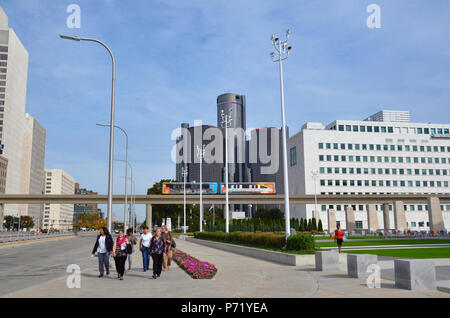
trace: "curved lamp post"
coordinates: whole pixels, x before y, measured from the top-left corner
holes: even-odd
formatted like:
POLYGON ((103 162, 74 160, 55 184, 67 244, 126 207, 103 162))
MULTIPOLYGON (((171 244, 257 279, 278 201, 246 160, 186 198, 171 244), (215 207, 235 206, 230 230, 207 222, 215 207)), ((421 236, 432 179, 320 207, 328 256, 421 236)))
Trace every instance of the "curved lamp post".
POLYGON ((63 39, 81 42, 79 41, 83 41, 94 42, 100 44, 107 50, 111 57, 112 61, 112 84, 111 99, 110 122, 110 130, 109 153, 109 159, 108 182, 108 203, 107 208, 108 220, 107 224, 108 230, 110 233, 112 229, 112 204, 113 182, 113 164, 114 142, 114 118, 115 96, 115 72, 116 68, 114 55, 108 46, 104 43, 96 39, 88 38, 81 38, 69 36, 61 35, 59 36, 63 39))

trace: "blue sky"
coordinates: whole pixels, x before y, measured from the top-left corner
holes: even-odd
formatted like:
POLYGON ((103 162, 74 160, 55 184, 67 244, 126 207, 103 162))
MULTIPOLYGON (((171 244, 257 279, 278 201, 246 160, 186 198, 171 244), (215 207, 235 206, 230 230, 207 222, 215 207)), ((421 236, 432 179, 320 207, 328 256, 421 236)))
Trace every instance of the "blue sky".
MULTIPOLYGON (((362 119, 381 109, 410 109, 413 121, 448 123, 450 116, 450 2, 446 0, 420 1, 343 0, 316 1, 296 0, 260 1, 246 0, 160 0, 79 0, 1 0, 0 4, 8 15, 10 25, 18 35, 30 54, 27 109, 47 130, 46 168, 63 168, 85 187, 105 194, 107 189, 108 129, 96 127, 95 123, 108 121, 110 93, 110 61, 104 48, 92 43, 59 40, 58 33, 97 38, 109 44, 117 60, 116 123, 128 131, 130 139, 130 161, 134 164, 137 193, 142 195, 157 179, 174 177, 175 167, 169 156, 174 142, 170 138, 172 131, 184 122, 202 121, 216 125, 216 96, 228 91, 247 95, 247 127, 280 126, 278 68, 268 57, 272 49, 269 37, 272 32, 282 35, 288 26, 292 30, 290 42, 294 50, 285 65, 285 87, 287 123, 292 134, 298 132, 304 122, 317 121, 326 124, 336 119, 362 119), (382 29, 368 29, 366 7, 374 2, 381 7, 382 29), (81 29, 68 29, 66 7, 73 3, 81 6, 81 29)), ((115 165, 114 193, 122 193, 124 168, 121 162, 115 165)), ((115 157, 124 158, 124 137, 117 131, 115 157)), ((138 207, 139 220, 143 218, 144 208, 138 207)), ((122 207, 114 206, 114 213, 121 215, 122 207)))

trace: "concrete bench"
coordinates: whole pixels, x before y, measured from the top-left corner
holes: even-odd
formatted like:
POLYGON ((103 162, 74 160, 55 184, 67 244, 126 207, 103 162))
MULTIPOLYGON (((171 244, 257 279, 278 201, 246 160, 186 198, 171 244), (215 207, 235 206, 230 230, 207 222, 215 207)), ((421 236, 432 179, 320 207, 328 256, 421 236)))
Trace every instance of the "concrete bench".
POLYGON ((429 260, 394 260, 395 280, 395 287, 398 288, 413 290, 436 290, 436 271, 435 266, 433 262, 429 260))
POLYGON ((363 277, 366 278, 371 274, 367 272, 368 265, 377 264, 377 255, 363 254, 347 254, 347 271, 349 277, 359 278, 363 277))
POLYGON ((339 270, 339 253, 336 251, 319 251, 315 253, 315 269, 318 271, 334 271, 339 270))

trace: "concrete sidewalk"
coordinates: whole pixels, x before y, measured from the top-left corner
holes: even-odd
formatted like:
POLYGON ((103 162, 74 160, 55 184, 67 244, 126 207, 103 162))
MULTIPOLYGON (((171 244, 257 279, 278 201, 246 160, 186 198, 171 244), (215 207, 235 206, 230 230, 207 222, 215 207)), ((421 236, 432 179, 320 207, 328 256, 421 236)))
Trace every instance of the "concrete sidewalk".
POLYGON ((312 266, 285 266, 235 254, 188 242, 178 239, 176 247, 203 261, 211 262, 217 266, 218 272, 212 280, 193 280, 174 263, 171 270, 163 273, 159 279, 155 280, 151 279, 152 271, 143 273, 141 256, 138 250, 134 253, 134 270, 126 274, 123 281, 118 280, 113 268, 110 277, 98 278, 96 258, 90 259, 87 265, 82 267, 81 284, 81 289, 69 289, 66 284, 67 275, 44 282, 40 284, 2 296, 5 297, 83 297, 87 298, 98 297, 178 297, 182 298, 189 297, 193 298, 202 297, 241 297, 246 298, 253 297, 257 298, 264 297, 289 298, 306 297, 367 297, 371 298, 384 297, 392 298, 401 297, 450 297, 450 294, 437 291, 427 291, 417 292, 395 289, 392 281, 382 280, 382 288, 378 289, 367 288, 364 279, 358 279, 348 278, 344 271, 328 272, 315 272, 312 266))

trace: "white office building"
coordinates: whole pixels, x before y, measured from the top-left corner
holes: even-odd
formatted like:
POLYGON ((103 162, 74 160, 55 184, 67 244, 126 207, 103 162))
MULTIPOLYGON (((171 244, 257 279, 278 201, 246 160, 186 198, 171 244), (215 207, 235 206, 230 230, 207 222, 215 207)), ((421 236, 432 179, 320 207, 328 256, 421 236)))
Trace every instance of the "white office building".
MULTIPOLYGON (((301 131, 288 139, 289 171, 289 188, 291 194, 427 194, 450 193, 450 124, 425 124, 409 122, 407 112, 383 111, 367 118, 363 121, 337 120, 324 127, 321 123, 308 123, 303 126, 301 131)), ((324 229, 328 227, 327 209, 336 210, 336 219, 345 230, 345 205, 323 205, 319 203, 316 210, 315 204, 301 205, 291 205, 292 217, 304 218, 321 217, 324 229)), ((405 206, 407 227, 412 230, 429 230, 428 205, 409 204, 405 206)), ((355 214, 356 228, 368 229, 366 205, 352 205, 355 214)), ((441 205, 446 229, 450 229, 450 205, 441 205)), ((383 228, 383 218, 382 205, 377 205, 377 211, 380 227, 383 228)), ((390 219, 393 219, 393 207, 390 206, 390 219)))
MULTIPOLYGON (((43 228, 62 230, 71 230, 73 226, 74 204, 44 204, 44 213, 43 228)), ((75 192, 75 179, 62 169, 45 169, 45 194, 69 194, 73 195, 75 192)))
MULTIPOLYGON (((0 139, 3 155, 8 161, 5 194, 41 194, 44 175, 45 143, 46 134, 45 130, 35 119, 25 112, 28 68, 28 53, 15 33, 8 25, 8 17, 0 6, 0 139)), ((5 205, 5 215, 26 215, 33 216, 36 225, 41 215, 41 207, 37 205, 30 206, 26 204, 16 205, 5 205)))

